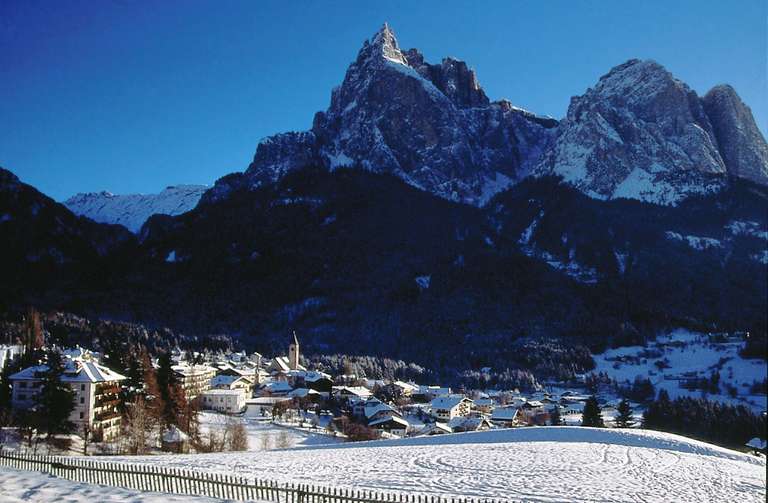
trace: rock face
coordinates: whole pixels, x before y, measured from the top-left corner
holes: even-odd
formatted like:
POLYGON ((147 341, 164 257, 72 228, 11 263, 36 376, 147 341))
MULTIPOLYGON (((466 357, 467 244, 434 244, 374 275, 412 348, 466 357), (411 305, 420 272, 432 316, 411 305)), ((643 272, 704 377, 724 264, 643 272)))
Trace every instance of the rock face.
POLYGON ((703 105, 712 125, 714 133, 718 143, 720 152, 729 174, 764 185, 768 184, 768 145, 759 130, 748 106, 743 103, 733 88, 728 85, 721 85, 713 88, 702 99, 703 105))
POLYGON ((246 173, 224 176, 204 198, 214 202, 239 187, 253 188, 277 181, 291 171, 310 165, 332 170, 341 167, 355 167, 394 175, 414 186, 447 199, 479 206, 528 175, 558 175, 591 197, 603 199, 628 198, 665 205, 676 204, 688 196, 720 190, 731 176, 768 184, 768 148, 749 111, 730 87, 716 87, 703 99, 655 61, 631 60, 614 68, 583 95, 572 99, 566 118, 559 122, 518 109, 506 100, 490 102, 467 63, 448 57, 439 64, 429 64, 417 49, 401 50, 391 29, 385 24, 371 40, 366 41, 348 70, 341 85, 333 90, 328 110, 316 114, 311 131, 280 134, 262 140, 246 173))
POLYGON ((689 195, 715 189, 723 183, 726 167, 718 150, 713 129, 701 103, 696 94, 657 63, 652 61, 631 60, 614 68, 582 96, 572 99, 567 115, 558 128, 557 138, 537 169, 537 173, 556 173, 590 196, 603 199, 624 197, 665 204, 674 204, 689 195))
POLYGON ((158 194, 145 194, 115 195, 105 191, 94 193, 80 193, 63 202, 73 213, 87 217, 97 222, 123 225, 133 233, 137 233, 146 220, 154 214, 177 215, 190 210, 196 206, 203 194, 209 187, 201 185, 177 185, 168 187, 158 194))
POLYGON ((508 101, 490 102, 480 86, 474 72, 463 62, 448 58, 438 65, 429 65, 415 48, 402 52, 391 29, 385 25, 370 41, 366 41, 346 73, 343 83, 332 92, 331 103, 327 111, 316 114, 311 131, 276 135, 262 141, 244 177, 223 178, 206 197, 215 200, 241 184, 252 187, 278 179, 291 170, 312 164, 332 169, 343 167, 360 167, 375 172, 392 174, 412 185, 451 200, 480 205, 496 193, 527 175, 549 142, 556 120, 539 117, 512 106, 508 101))

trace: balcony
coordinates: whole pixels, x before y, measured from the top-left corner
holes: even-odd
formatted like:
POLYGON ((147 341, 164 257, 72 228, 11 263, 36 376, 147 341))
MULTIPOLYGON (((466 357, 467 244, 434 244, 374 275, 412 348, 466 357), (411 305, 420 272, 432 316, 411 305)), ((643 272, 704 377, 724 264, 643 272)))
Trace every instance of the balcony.
POLYGON ((94 407, 115 407, 120 405, 121 401, 119 397, 115 396, 105 395, 97 396, 94 401, 94 407))
POLYGON ((113 384, 103 385, 97 386, 95 391, 96 395, 119 394, 121 390, 120 386, 113 384))
POLYGON ((94 421, 107 421, 112 419, 121 417, 120 413, 116 411, 109 410, 98 413, 94 415, 94 421))

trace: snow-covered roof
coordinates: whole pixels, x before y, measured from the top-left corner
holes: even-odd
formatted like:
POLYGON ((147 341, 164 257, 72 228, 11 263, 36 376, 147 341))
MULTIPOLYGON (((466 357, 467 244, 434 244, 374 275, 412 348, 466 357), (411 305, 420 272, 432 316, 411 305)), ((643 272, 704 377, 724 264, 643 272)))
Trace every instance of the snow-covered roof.
POLYGON ((496 403, 493 399, 487 398, 480 398, 475 400, 474 401, 475 405, 478 406, 485 407, 492 406, 496 403))
POLYGON ((519 409, 515 407, 499 407, 494 410, 491 416, 491 420, 504 421, 511 421, 515 419, 518 413, 519 409))
POLYGON ((404 382, 404 381, 397 380, 392 383, 395 386, 400 388, 404 391, 408 392, 412 392, 416 391, 420 388, 419 387, 413 383, 404 382))
POLYGON ((398 413, 398 411, 393 407, 374 398, 370 398, 365 404, 364 409, 364 413, 367 419, 368 418, 372 417, 378 413, 383 412, 389 412, 398 413))
POLYGON ((451 389, 447 387, 442 387, 434 385, 418 385, 418 394, 430 394, 435 396, 444 395, 450 394, 451 389))
POLYGON ((315 382, 322 379, 331 379, 331 375, 318 371, 296 370, 286 371, 288 375, 296 377, 301 377, 307 382, 315 382))
POLYGON ((745 444, 748 447, 759 450, 765 450, 767 445, 766 440, 763 440, 757 437, 755 437, 745 444))
POLYGON ((288 393, 288 396, 293 397, 301 398, 310 395, 319 395, 320 393, 315 390, 304 388, 297 388, 288 393))
POLYGON ((490 426, 487 420, 483 417, 466 417, 458 416, 453 418, 448 422, 448 426, 453 430, 470 431, 475 431, 485 424, 486 426, 490 426))
POLYGON ((174 365, 171 367, 173 371, 183 376, 191 376, 208 373, 214 373, 218 370, 216 368, 205 365, 191 365, 187 363, 180 363, 182 364, 174 365))
POLYGON ((455 394, 457 395, 447 395, 436 398, 431 402, 431 407, 434 409, 448 410, 452 409, 456 407, 462 402, 469 399, 463 395, 455 394))
POLYGON ((293 389, 287 382, 283 381, 274 381, 264 385, 263 388, 271 392, 288 392, 293 389))
POLYGON ((406 429, 410 425, 407 421, 397 416, 386 416, 379 419, 373 421, 369 423, 369 427, 373 427, 377 425, 384 424, 390 422, 396 423, 406 429))
POLYGON ((424 427, 419 433, 421 435, 437 434, 446 433, 452 433, 452 430, 447 424, 439 422, 435 422, 424 427))
MULTIPOLYGON (((64 372, 61 378, 61 382, 89 382, 94 383, 103 382, 120 381, 126 379, 126 377, 92 361, 87 361, 76 359, 65 358, 63 362, 64 366, 64 372)), ((40 379, 40 374, 48 371, 48 365, 40 365, 26 368, 10 376, 10 380, 33 380, 40 379)))
POLYGON ((367 397, 371 396, 371 392, 367 388, 360 386, 341 386, 337 387, 333 387, 333 391, 342 394, 348 394, 355 395, 359 397, 367 397))

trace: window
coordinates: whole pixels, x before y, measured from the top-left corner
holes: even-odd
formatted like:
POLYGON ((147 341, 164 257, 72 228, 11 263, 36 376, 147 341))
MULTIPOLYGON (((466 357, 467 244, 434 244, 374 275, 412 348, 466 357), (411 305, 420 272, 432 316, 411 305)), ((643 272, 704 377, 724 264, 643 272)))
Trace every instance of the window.
POLYGON ((85 384, 81 384, 80 390, 83 391, 85 391, 85 384))
POLYGON ((27 382, 20 382, 20 388, 27 388, 27 382))
POLYGON ((80 404, 84 404, 84 397, 81 396, 80 399, 80 404))
POLYGON ((27 395, 25 394, 19 394, 18 397, 19 400, 23 401, 27 399, 27 395))
POLYGON ((84 412, 80 412, 79 414, 79 418, 82 420, 84 417, 84 412))

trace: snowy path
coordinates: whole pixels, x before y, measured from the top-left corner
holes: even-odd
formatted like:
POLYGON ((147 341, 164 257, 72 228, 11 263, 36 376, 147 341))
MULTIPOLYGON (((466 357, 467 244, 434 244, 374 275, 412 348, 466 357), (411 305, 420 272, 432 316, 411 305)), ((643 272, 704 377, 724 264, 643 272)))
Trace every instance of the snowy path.
POLYGON ((57 478, 38 472, 20 471, 0 466, 0 502, 5 503, 30 502, 41 503, 140 503, 212 503, 220 500, 206 498, 143 492, 112 487, 86 484, 57 478))
POLYGON ((315 446, 274 452, 134 458, 129 461, 259 477, 268 479, 394 492, 415 492, 432 495, 471 496, 543 502, 562 501, 602 502, 607 501, 645 502, 688 501, 764 501, 766 480, 764 460, 673 435, 656 432, 561 427, 557 428, 531 428, 330 446, 315 446))

